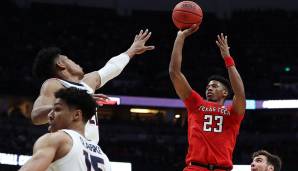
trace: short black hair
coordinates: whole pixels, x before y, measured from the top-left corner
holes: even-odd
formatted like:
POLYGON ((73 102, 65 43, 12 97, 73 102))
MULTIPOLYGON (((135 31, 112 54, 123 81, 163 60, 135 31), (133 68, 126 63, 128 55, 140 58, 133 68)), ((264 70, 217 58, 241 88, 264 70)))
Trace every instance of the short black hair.
POLYGON ((86 90, 82 90, 72 87, 70 88, 63 89, 65 88, 63 88, 59 90, 55 93, 55 97, 58 98, 62 99, 68 105, 72 107, 74 107, 81 110, 82 112, 83 120, 86 124, 88 120, 92 118, 96 111, 96 107, 97 105, 95 101, 91 95, 87 93, 87 91, 86 90))
POLYGON ((37 54, 33 64, 33 68, 32 70, 33 76, 42 81, 55 76, 56 72, 55 63, 55 59, 62 53, 61 49, 60 49, 56 47, 47 47, 49 48, 44 48, 40 50, 37 54))
POLYGON ((213 75, 208 78, 208 83, 213 80, 219 81, 221 83, 225 86, 228 92, 228 97, 229 97, 233 94, 233 90, 232 92, 230 81, 224 77, 219 75, 213 75))
POLYGON ((254 152, 252 156, 252 160, 253 159, 258 156, 261 155, 263 155, 267 157, 267 162, 270 164, 274 166, 274 171, 279 171, 281 170, 282 162, 280 157, 276 155, 272 154, 265 150, 261 150, 254 152))

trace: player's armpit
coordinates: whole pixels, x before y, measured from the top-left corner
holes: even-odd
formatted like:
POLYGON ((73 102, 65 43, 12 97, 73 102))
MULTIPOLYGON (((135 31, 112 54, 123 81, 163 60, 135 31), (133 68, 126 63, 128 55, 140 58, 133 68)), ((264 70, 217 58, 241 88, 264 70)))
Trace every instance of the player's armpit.
POLYGON ((89 86, 94 90, 98 89, 101 85, 101 79, 99 73, 97 71, 93 71, 95 72, 92 72, 85 74, 83 79, 81 80, 89 86))
POLYGON ((52 108, 52 106, 54 102, 55 96, 54 98, 54 93, 63 87, 58 80, 54 79, 50 79, 46 81, 45 81, 41 88, 39 96, 35 101, 33 107, 31 114, 31 117, 33 124, 39 125, 47 123, 48 118, 47 117, 48 114, 52 108))

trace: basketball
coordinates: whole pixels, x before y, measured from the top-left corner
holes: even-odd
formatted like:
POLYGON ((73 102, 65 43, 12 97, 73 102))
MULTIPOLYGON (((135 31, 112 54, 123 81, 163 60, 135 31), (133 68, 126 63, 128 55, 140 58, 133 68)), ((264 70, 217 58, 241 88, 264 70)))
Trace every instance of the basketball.
POLYGON ((172 18, 173 22, 178 29, 185 29, 189 28, 194 24, 200 25, 202 21, 203 15, 203 13, 199 5, 192 1, 182 1, 175 6, 172 12, 172 18))

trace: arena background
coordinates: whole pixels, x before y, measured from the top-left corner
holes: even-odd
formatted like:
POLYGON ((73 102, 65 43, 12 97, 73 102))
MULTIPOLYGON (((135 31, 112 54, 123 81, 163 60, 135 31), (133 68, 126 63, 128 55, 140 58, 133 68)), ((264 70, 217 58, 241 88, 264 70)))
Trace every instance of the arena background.
MULTIPOLYGON (((59 46, 88 72, 102 67, 109 58, 126 50, 132 42, 134 35, 141 29, 149 28, 152 32, 152 38, 148 43, 156 46, 156 50, 137 57, 131 61, 122 74, 104 86, 98 93, 104 93, 115 97, 126 96, 133 98, 138 97, 177 98, 168 76, 168 67, 172 45, 177 31, 171 21, 171 10, 178 1, 140 0, 101 0, 58 0, 5 0, 0 2, 0 36, 1 40, 0 91, 0 153, 6 153, 31 155, 34 142, 41 135, 46 132, 46 126, 33 126, 27 117, 31 110, 33 101, 39 93, 40 83, 33 78, 31 72, 32 63, 36 53, 42 47, 53 45, 59 46)), ((234 154, 234 164, 250 164, 252 152, 263 148, 282 157, 283 163, 282 171, 295 171, 298 151, 298 125, 298 101, 292 101, 290 108, 285 109, 281 101, 273 105, 276 109, 269 109, 258 105, 266 100, 298 99, 298 19, 298 2, 289 0, 280 1, 276 0, 256 1, 218 0, 211 1, 195 1, 202 6, 204 17, 200 30, 187 41, 184 48, 183 71, 194 89, 203 94, 208 75, 219 74, 227 76, 222 59, 214 42, 217 34, 223 32, 228 34, 232 53, 245 85, 247 98, 256 101, 255 108, 248 109, 241 128, 234 154)), ((185 111, 181 106, 159 106, 156 102, 149 105, 137 103, 138 99, 129 103, 121 103, 117 106, 106 106, 100 109, 101 146, 112 161, 131 162, 133 171, 160 170, 183 170, 187 145, 185 111), (131 108, 152 109, 147 113, 141 113, 131 110, 131 108)), ((0 164, 0 171, 18 170, 19 166, 0 164)))

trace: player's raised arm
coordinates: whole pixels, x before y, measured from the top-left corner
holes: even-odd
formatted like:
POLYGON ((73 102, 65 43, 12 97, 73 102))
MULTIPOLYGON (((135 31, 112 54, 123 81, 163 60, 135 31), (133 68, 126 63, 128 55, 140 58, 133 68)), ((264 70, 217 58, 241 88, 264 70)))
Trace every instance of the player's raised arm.
POLYGON ((39 138, 36 142, 33 148, 33 154, 31 158, 23 165, 19 171, 45 171, 55 159, 56 157, 57 156, 60 158, 64 156, 68 152, 66 147, 63 149, 58 145, 64 144, 64 146, 69 145, 67 146, 72 146, 67 144, 71 144, 71 140, 67 139, 67 135, 63 135, 63 133, 59 132, 56 133, 48 133, 39 138), (57 155, 56 155, 58 151, 59 155, 57 155), (58 149, 61 148, 62 150, 58 149))
POLYGON ((88 84, 91 88, 96 89, 102 87, 105 83, 119 75, 128 63, 132 57, 133 58, 136 55, 141 54, 149 50, 153 50, 155 46, 146 46, 145 44, 151 36, 151 32, 149 32, 147 28, 145 31, 142 30, 135 36, 134 41, 130 47, 126 52, 122 53, 119 55, 112 58, 106 63, 104 67, 97 71, 92 72, 85 75, 82 81, 88 84))
POLYGON ((238 114, 244 114, 246 106, 246 100, 244 87, 243 82, 240 75, 237 70, 234 63, 233 59, 230 55, 227 36, 223 35, 223 33, 221 33, 221 34, 217 36, 217 40, 216 43, 220 50, 222 58, 224 59, 228 72, 229 77, 234 94, 232 108, 233 111, 238 114))
POLYGON ((54 94, 55 92, 61 88, 63 88, 61 84, 55 79, 50 79, 46 81, 45 81, 41 88, 40 93, 37 99, 35 100, 31 114, 31 119, 33 124, 37 125, 46 124, 48 121, 48 115, 50 111, 51 111, 53 106, 51 105, 53 104, 55 99, 54 94))
POLYGON ((169 71, 170 77, 175 89, 178 96, 183 100, 187 98, 191 93, 192 89, 184 75, 181 71, 182 55, 182 51, 184 44, 185 38, 192 34, 193 33, 198 30, 198 26, 194 25, 192 27, 183 31, 178 31, 176 39, 174 43, 173 49, 172 51, 171 58, 169 66, 169 71))

